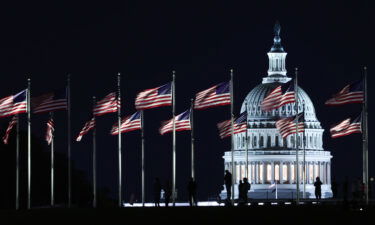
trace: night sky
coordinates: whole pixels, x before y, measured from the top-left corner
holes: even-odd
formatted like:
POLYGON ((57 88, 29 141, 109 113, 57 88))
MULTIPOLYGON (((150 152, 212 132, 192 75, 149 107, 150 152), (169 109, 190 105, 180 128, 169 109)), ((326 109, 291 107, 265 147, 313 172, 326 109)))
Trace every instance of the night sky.
MULTIPOLYGON (((363 66, 368 66, 369 108, 369 152, 370 176, 374 176, 374 158, 371 135, 374 121, 371 117, 374 107, 372 103, 372 77, 375 71, 373 33, 375 25, 374 10, 369 1, 337 2, 288 3, 279 1, 256 4, 251 1, 123 1, 122 5, 101 2, 101 4, 62 3, 2 5, 0 11, 0 67, 1 81, 0 98, 16 93, 27 87, 27 77, 32 79, 32 97, 65 86, 67 74, 71 73, 72 103, 72 139, 76 137, 84 124, 91 116, 92 96, 102 97, 116 89, 116 73, 122 72, 122 115, 129 115, 135 111, 134 100, 137 93, 144 89, 156 87, 171 81, 172 70, 176 70, 176 114, 189 108, 191 99, 197 92, 230 79, 229 69, 234 68, 234 108, 237 116, 245 96, 267 75, 268 63, 267 53, 273 44, 273 27, 277 19, 281 25, 281 43, 288 54, 286 64, 289 77, 293 76, 294 66, 299 68, 299 84, 309 95, 315 106, 317 116, 324 129, 324 148, 332 153, 332 177, 341 182, 346 175, 351 181, 362 176, 362 154, 361 135, 356 134, 334 140, 329 137, 329 126, 352 115, 357 116, 361 110, 360 104, 337 107, 325 107, 324 102, 348 83, 361 79, 363 66)), ((229 105, 195 112, 196 164, 196 173, 199 200, 206 200, 217 195, 221 191, 223 180, 223 153, 230 150, 230 139, 220 140, 215 124, 230 117, 229 105)), ((172 158, 172 135, 159 136, 158 129, 162 120, 171 119, 171 107, 162 107, 145 111, 145 125, 146 200, 151 202, 153 178, 160 177, 162 183, 171 178, 172 158)), ((117 198, 117 137, 109 135, 110 128, 116 121, 116 114, 108 114, 97 118, 98 187, 108 189, 112 198, 117 198)), ((123 151, 124 197, 127 202, 132 192, 140 200, 141 185, 141 146, 140 131, 123 134, 123 151)), ((177 132, 177 186, 180 200, 186 199, 186 186, 190 172, 190 131, 177 132)), ((89 182, 92 176, 91 165, 92 137, 90 132, 80 143, 73 141, 72 152, 74 167, 83 171, 89 182)), ((66 112, 57 112, 55 116, 56 132, 56 151, 66 155, 66 112)), ((32 133, 42 139, 45 133, 46 114, 32 117, 32 133)), ((0 118, 2 134, 10 118, 0 118)), ((26 115, 21 117, 22 129, 26 131, 26 115)), ((50 148, 45 144, 44 151, 48 152, 50 148)))

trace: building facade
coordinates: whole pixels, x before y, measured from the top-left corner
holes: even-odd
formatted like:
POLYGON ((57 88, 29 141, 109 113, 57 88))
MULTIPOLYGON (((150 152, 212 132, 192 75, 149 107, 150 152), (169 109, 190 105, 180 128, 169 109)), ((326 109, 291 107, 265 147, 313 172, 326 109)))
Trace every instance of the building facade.
MULTIPOLYGON (((225 170, 229 170, 235 178, 235 197, 238 197, 238 180, 248 177, 251 187, 249 198, 271 199, 276 197, 276 189, 278 198, 296 198, 297 169, 299 169, 300 180, 300 197, 302 198, 304 192, 306 198, 315 198, 313 183, 318 176, 322 182, 322 198, 332 197, 331 186, 331 153, 323 149, 323 130, 316 116, 314 106, 308 95, 302 88, 298 87, 298 107, 297 111, 295 103, 287 104, 277 109, 268 112, 261 110, 261 103, 268 93, 281 84, 292 80, 287 75, 285 64, 287 54, 281 45, 280 32, 280 24, 275 24, 275 32, 274 43, 268 55, 269 61, 268 75, 262 79, 262 83, 249 92, 242 104, 241 113, 247 110, 247 121, 248 127, 247 132, 234 135, 234 171, 232 171, 231 152, 227 151, 223 156, 225 170), (298 113, 304 112, 305 124, 305 131, 296 135, 290 135, 284 140, 276 128, 275 124, 278 119, 296 115, 298 113), (299 147, 299 165, 296 164, 296 143, 299 147), (248 152, 248 173, 246 176, 246 148, 248 152), (305 167, 302 165, 305 160, 305 167), (270 187, 273 183, 277 184, 270 187)), ((226 198, 225 186, 220 197, 226 198)))

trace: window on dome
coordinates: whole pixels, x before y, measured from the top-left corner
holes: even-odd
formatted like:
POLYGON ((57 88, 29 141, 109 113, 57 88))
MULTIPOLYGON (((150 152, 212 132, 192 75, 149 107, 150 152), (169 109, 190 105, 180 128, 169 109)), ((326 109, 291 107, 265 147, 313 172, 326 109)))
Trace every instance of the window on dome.
POLYGON ((260 148, 264 147, 264 137, 262 136, 260 136, 259 145, 260 148))
POLYGON ((277 134, 275 137, 275 147, 279 147, 279 137, 277 134))
POLYGON ((257 139, 257 137, 255 135, 253 138, 253 147, 256 147, 257 139))
POLYGON ((246 136, 243 136, 242 139, 242 147, 245 147, 245 142, 246 144, 245 137, 246 136))
POLYGON ((292 135, 290 139, 292 149, 295 145, 295 142, 294 135, 292 135))
POLYGON ((271 147, 271 137, 269 136, 267 136, 267 143, 266 147, 271 147))

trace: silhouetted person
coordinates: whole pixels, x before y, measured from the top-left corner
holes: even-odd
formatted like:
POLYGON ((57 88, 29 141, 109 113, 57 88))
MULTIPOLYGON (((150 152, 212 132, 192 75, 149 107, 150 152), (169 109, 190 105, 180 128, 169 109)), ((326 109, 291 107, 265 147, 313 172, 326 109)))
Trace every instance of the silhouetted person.
POLYGON ((316 177, 316 181, 314 183, 315 189, 315 193, 316 199, 319 199, 317 200, 321 199, 321 188, 322 182, 321 182, 319 177, 316 177))
POLYGON ((227 192, 227 200, 230 200, 231 199, 231 195, 232 179, 232 174, 227 170, 225 170, 225 172, 224 181, 227 192))
POLYGON ((334 199, 338 198, 337 197, 338 184, 337 183, 335 179, 333 179, 331 183, 332 197, 334 199))
POLYGON ((172 190, 170 182, 168 180, 165 182, 164 189, 163 187, 164 193, 165 207, 168 207, 169 205, 170 199, 172 192, 172 190))
POLYGON ((187 187, 188 193, 189 202, 190 206, 197 206, 196 195, 196 190, 197 186, 195 180, 191 177, 189 180, 187 187))
POLYGON ((154 199, 155 207, 160 207, 160 200, 161 190, 161 186, 159 178, 155 178, 154 185, 154 199))
POLYGON ((244 196, 244 186, 242 180, 239 180, 238 189, 238 203, 239 207, 241 205, 243 205, 244 198, 243 194, 244 196))
POLYGON ((249 183, 247 178, 243 178, 243 183, 244 189, 243 187, 244 191, 243 196, 245 204, 249 203, 248 202, 248 192, 251 188, 251 184, 249 183))

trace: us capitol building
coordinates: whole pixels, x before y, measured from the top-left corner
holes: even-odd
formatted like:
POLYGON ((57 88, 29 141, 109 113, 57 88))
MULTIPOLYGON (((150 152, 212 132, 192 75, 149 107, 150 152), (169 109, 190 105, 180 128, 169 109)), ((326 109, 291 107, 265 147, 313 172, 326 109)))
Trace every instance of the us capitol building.
MULTIPOLYGON (((303 149, 305 149, 306 175, 306 198, 315 198, 315 189, 313 183, 318 175, 322 182, 322 198, 327 198, 332 196, 331 187, 331 156, 330 152, 323 149, 322 137, 324 130, 321 125, 316 116, 314 106, 308 95, 302 88, 298 87, 298 113, 304 112, 305 122, 305 133, 299 133, 298 139, 299 149, 299 165, 296 166, 295 135, 290 135, 284 140, 276 128, 275 123, 278 119, 291 116, 296 115, 295 103, 287 104, 277 109, 267 112, 261 110, 261 103, 268 93, 280 84, 288 82, 292 79, 287 76, 287 72, 285 67, 286 53, 281 45, 280 32, 280 26, 277 22, 275 26, 275 32, 274 43, 271 49, 268 53, 269 63, 268 76, 264 77, 261 83, 249 92, 242 104, 241 113, 247 110, 248 138, 248 178, 252 188, 249 192, 249 198, 262 199, 271 198, 275 198, 276 192, 270 189, 270 184, 277 183, 277 192, 278 198, 296 198, 296 170, 299 169, 300 181, 300 196, 302 199, 303 185, 303 149), (302 142, 303 135, 305 137, 302 142)), ((234 135, 234 165, 235 170, 231 171, 231 151, 226 151, 223 157, 225 170, 230 170, 236 181, 234 186, 236 199, 238 195, 238 184, 239 180, 246 176, 245 172, 246 162, 246 132, 234 135)), ((226 198, 226 190, 224 186, 224 190, 220 193, 222 198, 226 198)))

